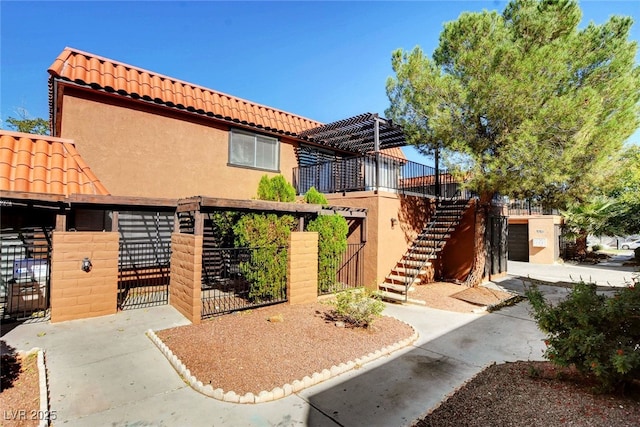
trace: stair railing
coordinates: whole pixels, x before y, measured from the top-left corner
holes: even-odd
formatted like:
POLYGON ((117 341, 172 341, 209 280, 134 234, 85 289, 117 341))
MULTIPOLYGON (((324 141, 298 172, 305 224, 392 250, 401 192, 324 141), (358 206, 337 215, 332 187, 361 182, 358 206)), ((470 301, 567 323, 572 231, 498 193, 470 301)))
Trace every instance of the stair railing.
MULTIPOLYGON (((410 257, 417 252, 415 243, 420 240, 422 240, 421 236, 427 236, 431 234, 437 234, 439 237, 433 239, 433 245, 430 252, 427 255, 419 264, 417 268, 417 272, 409 276, 405 274, 405 278, 404 282, 405 290, 404 294, 405 298, 405 303, 408 299, 408 295, 409 289, 427 263, 431 261, 433 256, 436 256, 437 252, 446 242, 445 236, 457 226, 468 204, 468 200, 464 206, 463 210, 456 213, 456 220, 449 223, 445 231, 437 233, 432 233, 439 218, 438 211, 438 207, 441 205, 440 200, 438 200, 434 216, 428 227, 422 231, 414 241, 412 245, 402 258, 410 257)), ((392 284, 394 281, 392 278, 392 284)))

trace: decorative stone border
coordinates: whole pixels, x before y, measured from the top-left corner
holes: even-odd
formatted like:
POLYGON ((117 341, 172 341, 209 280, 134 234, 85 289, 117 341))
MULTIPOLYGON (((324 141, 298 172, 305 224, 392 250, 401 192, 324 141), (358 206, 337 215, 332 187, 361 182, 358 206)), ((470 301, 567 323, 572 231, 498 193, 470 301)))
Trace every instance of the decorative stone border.
POLYGON ((38 427, 45 427, 49 426, 49 418, 51 414, 49 410, 49 394, 46 368, 45 364, 44 351, 37 347, 35 347, 28 351, 20 351, 17 353, 23 357, 27 357, 35 353, 37 354, 37 364, 39 384, 39 408, 37 420, 39 420, 38 427))
POLYGON ((39 423, 39 427, 45 427, 49 425, 49 414, 50 416, 49 407, 49 395, 47 375, 44 355, 44 351, 41 349, 37 349, 37 361, 39 377, 40 405, 40 414, 43 414, 47 416, 43 416, 39 423))
POLYGON ((419 335, 413 326, 401 320, 396 318, 400 322, 407 324, 414 332, 410 337, 354 360, 334 366, 329 369, 324 369, 320 372, 315 372, 310 376, 306 376, 299 380, 295 380, 290 384, 285 384, 281 387, 275 387, 272 391, 263 390, 256 394, 250 392, 241 396, 233 391, 225 391, 219 387, 215 389, 209 384, 205 385, 195 377, 183 363, 150 328, 146 334, 165 356, 184 381, 197 391, 209 397, 226 402, 237 403, 262 403, 280 399, 359 367, 407 346, 416 341, 419 335))

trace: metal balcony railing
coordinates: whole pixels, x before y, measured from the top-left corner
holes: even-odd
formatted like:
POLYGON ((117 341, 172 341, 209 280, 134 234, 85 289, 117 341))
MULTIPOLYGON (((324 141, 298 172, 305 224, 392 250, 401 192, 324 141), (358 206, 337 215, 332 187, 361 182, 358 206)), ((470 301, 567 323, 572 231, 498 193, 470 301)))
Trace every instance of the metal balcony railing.
POLYGON ((541 203, 535 200, 526 199, 528 200, 513 200, 508 203, 508 216, 521 215, 558 215, 559 213, 558 209, 553 209, 546 207, 541 203))
POLYGON ((298 194, 304 194, 312 187, 322 193, 335 193, 379 190, 426 197, 434 197, 448 199, 468 199, 470 195, 467 191, 462 189, 461 182, 445 171, 441 171, 437 179, 435 168, 404 159, 384 154, 378 153, 315 163, 311 165, 300 166, 293 169, 293 184, 298 194))

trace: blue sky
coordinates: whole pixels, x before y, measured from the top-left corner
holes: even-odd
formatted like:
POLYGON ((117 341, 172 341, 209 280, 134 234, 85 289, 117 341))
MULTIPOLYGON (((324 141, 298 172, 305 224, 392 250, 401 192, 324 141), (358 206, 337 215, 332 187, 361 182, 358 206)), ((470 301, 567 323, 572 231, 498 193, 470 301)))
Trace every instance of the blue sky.
MULTIPOLYGON (((338 2, 122 2, 118 1, 104 2, 34 2, 1 0, 0 8, 0 119, 16 116, 16 108, 26 108, 32 117, 48 117, 48 68, 65 45, 324 122, 330 122, 366 112, 377 112, 383 115, 389 103, 385 93, 385 81, 392 73, 390 62, 391 52, 397 48, 410 49, 419 44, 430 55, 435 48, 444 23, 456 19, 462 11, 503 10, 506 1, 338 2)), ((604 23, 612 13, 634 17, 631 39, 640 41, 640 3, 635 0, 622 1, 582 1, 583 22, 604 23)), ((640 132, 636 132, 630 140, 640 144, 640 132)), ((406 150, 410 158, 419 160, 411 150, 406 150)))

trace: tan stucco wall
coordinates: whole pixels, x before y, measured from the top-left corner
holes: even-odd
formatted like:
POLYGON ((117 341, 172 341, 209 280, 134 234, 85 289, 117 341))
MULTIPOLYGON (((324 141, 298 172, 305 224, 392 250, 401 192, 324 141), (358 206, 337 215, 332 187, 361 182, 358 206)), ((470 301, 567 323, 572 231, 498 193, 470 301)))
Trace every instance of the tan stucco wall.
MULTIPOLYGON (((63 103, 61 137, 73 139, 80 154, 112 195, 179 198, 198 195, 227 198, 246 199, 255 197, 259 180, 265 174, 276 175, 262 171, 228 166, 228 127, 199 117, 193 114, 179 112, 168 114, 157 108, 125 104, 106 95, 91 99, 81 98, 70 89, 66 89, 63 103)), ((293 143, 284 141, 281 137, 280 152, 280 171, 289 182, 292 178, 292 168, 297 166, 293 143)))
POLYGON ((171 251, 170 284, 169 288, 170 296, 170 304, 174 307, 190 321, 194 324, 199 324, 201 321, 201 284, 202 262, 202 253, 203 237, 177 233, 173 233, 171 237, 171 251))
POLYGON ((539 216, 530 218, 528 223, 529 241, 529 262, 537 264, 552 264, 556 261, 555 256, 556 252, 555 247, 558 243, 558 239, 555 232, 555 226, 561 220, 559 216, 539 216), (545 243, 544 247, 540 247, 539 243, 545 243), (537 242, 538 239, 544 239, 544 242, 537 242))
POLYGON ((51 280, 51 323, 113 314, 117 311, 119 232, 63 232, 55 231, 52 237, 51 280), (88 273, 81 269, 83 258, 89 258, 92 264, 92 269, 88 273))
POLYGON ((409 243, 424 226, 426 222, 429 208, 428 203, 422 199, 413 197, 401 197, 396 194, 381 191, 377 194, 372 192, 357 192, 342 194, 325 194, 330 204, 367 209, 367 241, 364 251, 365 258, 364 281, 366 286, 375 289, 384 279, 406 251, 409 243), (392 227, 391 218, 398 219, 397 223, 392 227))
POLYGON ((446 279, 454 279, 464 281, 470 273, 472 267, 474 256, 474 239, 476 223, 475 220, 475 204, 472 202, 463 215, 458 226, 451 234, 450 238, 443 249, 441 260, 440 270, 436 274, 446 279))
POLYGON ((289 244, 287 266, 287 295, 288 303, 292 305, 309 304, 317 301, 318 291, 318 232, 292 232, 289 239, 289 244))
POLYGON ((557 261, 557 257, 558 251, 555 249, 558 244, 558 237, 556 234, 556 225, 562 225, 562 217, 558 215, 524 215, 520 216, 510 216, 508 220, 508 224, 527 224, 529 237, 528 245, 529 249, 529 262, 537 264, 552 264, 557 261), (545 241, 535 241, 542 238, 545 241), (539 246, 540 243, 545 244, 545 246, 539 246))

